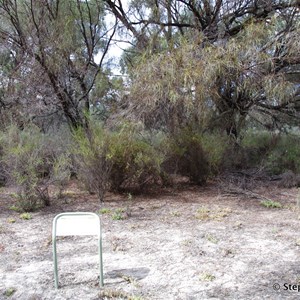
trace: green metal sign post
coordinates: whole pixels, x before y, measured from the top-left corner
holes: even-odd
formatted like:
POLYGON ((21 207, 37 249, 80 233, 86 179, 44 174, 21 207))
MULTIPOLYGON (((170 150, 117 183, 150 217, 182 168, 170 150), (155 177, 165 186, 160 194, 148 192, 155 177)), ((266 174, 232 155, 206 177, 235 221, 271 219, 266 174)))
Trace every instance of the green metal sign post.
POLYGON ((53 223, 52 235, 53 247, 54 274, 55 284, 55 288, 59 288, 58 279, 58 271, 57 256, 56 237, 58 236, 98 236, 98 253, 99 257, 100 283, 100 287, 104 287, 103 270, 102 245, 101 225, 100 218, 97 214, 88 212, 68 212, 59 214, 54 218, 53 223))

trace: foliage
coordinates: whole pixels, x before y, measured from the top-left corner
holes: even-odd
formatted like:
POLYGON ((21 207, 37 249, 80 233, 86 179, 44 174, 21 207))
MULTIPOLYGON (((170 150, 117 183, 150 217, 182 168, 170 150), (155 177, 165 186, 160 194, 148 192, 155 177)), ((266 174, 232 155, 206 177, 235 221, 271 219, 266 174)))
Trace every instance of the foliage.
POLYGON ((99 210, 99 213, 102 214, 110 214, 111 212, 111 210, 107 208, 103 208, 99 210))
MULTIPOLYGON (((9 62, 12 66, 1 75, 5 75, 3 82, 5 96, 2 102, 6 106, 11 107, 11 103, 19 105, 18 112, 39 123, 61 123, 66 120, 70 127, 87 126, 84 112, 89 111, 90 105, 95 96, 91 96, 98 75, 104 68, 104 60, 113 35, 116 30, 107 30, 104 20, 104 2, 95 0, 85 1, 76 0, 54 1, 50 3, 34 2, 27 0, 13 1, 2 0, 0 4, 0 13, 2 17, 0 25, 0 34, 1 40, 0 49, 7 49, 9 62), (96 54, 100 61, 95 59, 96 54)), ((4 65, 8 69, 9 63, 4 65)))
POLYGON ((161 166, 164 160, 164 156, 165 152, 161 150, 162 145, 159 143, 152 145, 148 137, 143 136, 143 130, 130 123, 125 123, 121 125, 113 130, 104 129, 102 124, 95 121, 91 121, 89 131, 79 129, 74 132, 74 138, 73 153, 75 161, 77 174, 79 178, 91 192, 97 192, 102 201, 107 188, 116 191, 133 189, 140 190, 152 185, 163 183, 166 174, 162 171, 161 166))
POLYGON ((21 211, 19 207, 14 205, 12 206, 10 206, 9 209, 16 212, 20 212, 21 211))
POLYGON ((210 209, 206 207, 199 207, 201 208, 197 209, 195 216, 196 218, 202 221, 213 220, 220 221, 224 220, 224 218, 228 217, 228 215, 232 213, 231 209, 227 208, 210 209))
POLYGON ((278 202, 270 200, 263 200, 265 201, 261 201, 261 205, 268 208, 282 208, 282 204, 278 202))
POLYGON ((129 294, 121 290, 103 289, 101 291, 99 295, 100 299, 112 299, 129 300, 142 300, 144 299, 140 296, 129 294))
POLYGON ((275 134, 271 132, 263 130, 248 130, 243 133, 242 139, 241 137, 240 147, 235 149, 235 153, 230 154, 236 156, 236 160, 232 160, 232 165, 236 167, 248 168, 260 166, 260 165, 265 166, 265 162, 268 155, 276 146, 279 138, 278 134, 275 134))
POLYGON ((0 143, 3 149, 3 154, 2 161, 5 166, 5 171, 10 183, 15 184, 18 188, 17 196, 19 208, 25 211, 32 211, 40 205, 50 205, 50 198, 48 190, 50 184, 58 184, 62 187, 67 181, 70 175, 70 166, 68 158, 65 154, 59 153, 57 144, 57 148, 51 147, 46 136, 35 126, 31 125, 21 130, 12 125, 0 134, 0 143))
POLYGON ((159 1, 128 1, 128 10, 124 9, 120 1, 75 0, 36 2, 25 0, 16 1, 2 0, 0 4, 0 13, 3 17, 0 23, 0 120, 7 128, 0 136, 0 184, 4 183, 3 172, 10 182, 17 185, 19 206, 25 210, 30 210, 41 204, 49 204, 48 186, 55 182, 61 193, 73 170, 89 191, 96 192, 102 201, 106 190, 143 189, 152 184, 168 183, 169 174, 175 173, 188 176, 191 181, 200 185, 226 167, 242 168, 262 165, 271 173, 279 173, 288 170, 299 173, 299 143, 296 138, 280 136, 277 131, 299 127, 299 38, 300 30, 298 1, 254 1, 206 1, 163 0, 159 1), (131 45, 123 55, 124 77, 116 75, 106 55, 116 31, 118 38, 127 40, 131 45), (64 140, 69 141, 65 133, 56 131, 67 123, 73 134, 71 156, 68 149, 61 146, 64 140), (243 129, 259 125, 272 133, 248 131, 243 138, 243 129), (115 15, 115 24, 108 24, 105 14, 115 15), (98 123, 91 119, 91 115, 105 123, 98 123), (124 122, 124 116, 131 122, 124 122), (10 122, 16 127, 9 127, 10 122))
POLYGON ((91 115, 95 116, 98 120, 105 121, 113 114, 115 113, 118 107, 118 102, 122 96, 123 84, 123 79, 119 77, 113 75, 111 71, 107 70, 105 71, 107 72, 98 74, 95 81, 95 87, 92 91, 91 98, 91 104, 90 111, 91 115))
POLYGON ((294 174, 300 174, 300 167, 299 163, 300 159, 300 141, 299 136, 291 133, 285 134, 277 132, 277 133, 261 130, 248 130, 244 132, 239 145, 234 145, 228 148, 225 158, 223 161, 224 165, 228 168, 248 168, 259 167, 265 169, 269 174, 276 175, 282 174, 288 171, 294 174))
POLYGON ((109 148, 109 158, 112 164, 111 175, 111 189, 116 190, 131 188, 135 188, 142 189, 146 187, 150 184, 159 184, 162 178, 161 165, 164 159, 163 153, 141 138, 138 134, 140 130, 132 124, 125 124, 117 131, 112 133, 110 137, 109 148))
POLYGON ((101 202, 103 201, 106 190, 109 188, 109 180, 111 169, 111 162, 108 156, 109 152, 109 135, 103 128, 101 124, 95 123, 91 123, 88 132, 82 128, 79 128, 73 132, 74 143, 72 149, 73 156, 74 156, 76 172, 78 177, 84 184, 87 189, 91 192, 96 192, 101 202))
POLYGON ((215 276, 209 273, 202 273, 200 277, 201 280, 204 281, 213 281, 217 278, 215 276))
POLYGON ((210 175, 215 175, 219 173, 222 169, 222 165, 224 158, 225 153, 230 144, 228 137, 223 135, 216 132, 214 133, 206 133, 201 135, 201 140, 202 146, 205 152, 207 153, 209 168, 210 175))
POLYGON ((6 289, 4 293, 3 294, 4 296, 9 297, 13 295, 16 291, 16 288, 12 287, 11 287, 7 289, 6 289))
POLYGON ((31 220, 32 219, 32 215, 28 213, 22 213, 21 215, 20 213, 20 218, 24 220, 31 220))
POLYGON ((273 18, 267 23, 249 23, 236 37, 213 44, 205 43, 205 39, 201 34, 191 40, 184 38, 178 41, 178 46, 148 57, 142 57, 136 67, 131 88, 130 101, 133 113, 144 120, 146 125, 150 128, 161 128, 172 134, 176 134, 176 130, 189 126, 198 126, 202 128, 217 128, 225 131, 236 138, 245 124, 251 118, 269 128, 280 128, 285 124, 295 118, 299 118, 299 113, 294 109, 297 104, 296 89, 294 84, 287 80, 283 72, 279 72, 282 67, 275 65, 274 61, 277 49, 284 42, 289 46, 285 49, 288 60, 298 60, 298 55, 295 49, 297 43, 292 37, 300 34, 298 26, 291 36, 283 36, 281 43, 269 43, 276 35, 280 21, 279 18, 273 18), (281 115, 289 115, 289 120, 281 115))
POLYGON ((223 158, 227 145, 227 139, 218 134, 199 134, 188 129, 184 129, 178 133, 175 137, 170 138, 168 141, 167 153, 167 157, 164 163, 167 172, 172 173, 178 173, 185 176, 188 176, 191 181, 198 184, 203 184, 209 177, 217 174, 220 170, 223 158))
POLYGON ((123 220, 123 218, 124 218, 122 213, 123 212, 117 211, 112 215, 112 219, 115 220, 123 220))
POLYGON ((260 130, 259 131, 255 130, 249 130, 244 133, 243 138, 241 142, 241 146, 247 148, 265 149, 271 148, 270 147, 270 145, 275 143, 274 138, 275 137, 277 136, 271 133, 271 132, 260 130))
POLYGON ((209 241, 214 244, 217 244, 219 241, 215 236, 209 233, 208 232, 205 236, 205 238, 209 241))
POLYGON ((281 135, 276 145, 268 155, 266 163, 267 168, 269 172, 275 174, 279 174, 289 170, 293 171, 295 173, 300 174, 300 140, 299 136, 287 135, 281 135))

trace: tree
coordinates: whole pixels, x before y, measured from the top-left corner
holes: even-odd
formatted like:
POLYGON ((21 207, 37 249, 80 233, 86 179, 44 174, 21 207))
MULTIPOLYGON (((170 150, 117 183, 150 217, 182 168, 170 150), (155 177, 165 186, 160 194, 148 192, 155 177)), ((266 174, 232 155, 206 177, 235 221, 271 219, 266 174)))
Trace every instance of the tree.
POLYGON ((3 17, 0 26, 0 39, 2 46, 8 50, 18 63, 14 74, 19 74, 14 80, 14 85, 20 87, 16 94, 16 98, 20 96, 20 92, 27 96, 28 101, 23 100, 32 107, 32 102, 39 103, 39 114, 34 110, 33 117, 50 116, 54 114, 62 115, 72 128, 87 127, 87 120, 84 115, 90 111, 90 95, 98 75, 103 67, 104 59, 115 31, 105 27, 104 20, 104 8, 102 2, 93 0, 89 1, 72 0, 62 1, 0 0, 0 13, 3 17), (101 52, 100 58, 97 62, 96 57, 101 52), (29 83, 26 78, 30 79, 29 83))
MULTIPOLYGON (((136 39, 136 49, 141 52, 140 41, 142 36, 147 43, 144 47, 144 52, 135 59, 132 74, 132 86, 130 98, 132 112, 143 119, 149 127, 159 127, 172 133, 182 126, 203 126, 204 122, 210 128, 221 127, 230 135, 236 138, 242 125, 249 117, 269 128, 279 128, 288 121, 299 120, 299 92, 289 80, 287 74, 292 69, 299 69, 300 61, 299 50, 299 3, 295 1, 274 1, 270 0, 260 1, 188 1, 184 0, 172 1, 162 0, 160 1, 134 1, 130 7, 132 12, 126 16, 126 28, 136 31, 132 34, 136 39)), ((106 1, 113 11, 120 10, 120 1, 106 1)), ((123 18, 116 14, 122 23, 123 18)))

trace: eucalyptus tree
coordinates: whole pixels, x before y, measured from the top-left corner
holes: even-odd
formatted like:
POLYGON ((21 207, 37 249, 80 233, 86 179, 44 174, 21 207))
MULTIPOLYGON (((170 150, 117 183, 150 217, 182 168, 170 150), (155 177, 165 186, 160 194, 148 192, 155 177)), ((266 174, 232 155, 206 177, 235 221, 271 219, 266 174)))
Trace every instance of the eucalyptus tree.
POLYGON ((90 111, 91 94, 98 76, 102 71, 105 58, 109 48, 111 40, 115 32, 114 28, 107 28, 104 21, 105 11, 102 1, 88 0, 83 1, 79 0, 42 0, 38 1, 26 0, 0 0, 0 7, 1 22, 0 27, 0 39, 1 47, 7 49, 15 62, 15 66, 13 70, 14 86, 19 89, 14 95, 15 99, 19 99, 24 106, 30 107, 29 113, 36 117, 46 117, 57 114, 66 120, 71 127, 87 126, 86 114, 90 111))

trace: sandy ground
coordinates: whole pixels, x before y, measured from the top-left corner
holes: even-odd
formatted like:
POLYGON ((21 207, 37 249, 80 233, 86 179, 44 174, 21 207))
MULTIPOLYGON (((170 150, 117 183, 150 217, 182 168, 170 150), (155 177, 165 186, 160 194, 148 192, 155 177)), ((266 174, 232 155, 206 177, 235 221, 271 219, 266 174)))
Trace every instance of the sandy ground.
POLYGON ((106 201, 102 206, 103 248, 105 287, 101 290, 98 284, 97 243, 93 237, 67 237, 58 239, 59 275, 61 289, 54 289, 51 235, 51 226, 54 216, 59 213, 69 211, 82 211, 99 212, 100 206, 96 198, 78 190, 72 185, 67 192, 65 201, 56 202, 51 206, 31 214, 32 220, 22 220, 19 213, 9 209, 13 202, 8 189, 1 189, 0 234, 0 299, 81 299, 129 299, 133 300, 152 299, 300 299, 300 292, 294 290, 300 288, 300 241, 299 222, 300 212, 296 205, 297 189, 279 189, 274 184, 258 188, 257 192, 282 203, 283 208, 266 208, 260 204, 260 200, 242 196, 229 197, 221 192, 217 185, 212 183, 205 187, 182 186, 176 189, 167 189, 151 196, 134 196, 130 201, 126 195, 109 194, 106 201))

